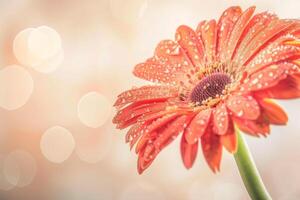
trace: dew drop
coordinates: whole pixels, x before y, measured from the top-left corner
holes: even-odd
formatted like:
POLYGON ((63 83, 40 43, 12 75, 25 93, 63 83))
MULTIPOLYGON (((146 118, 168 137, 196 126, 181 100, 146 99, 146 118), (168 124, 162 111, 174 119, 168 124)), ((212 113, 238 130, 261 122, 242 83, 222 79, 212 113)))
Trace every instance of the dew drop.
POLYGON ((237 113, 237 117, 238 115, 239 117, 243 116, 244 112, 245 111, 241 110, 237 113))

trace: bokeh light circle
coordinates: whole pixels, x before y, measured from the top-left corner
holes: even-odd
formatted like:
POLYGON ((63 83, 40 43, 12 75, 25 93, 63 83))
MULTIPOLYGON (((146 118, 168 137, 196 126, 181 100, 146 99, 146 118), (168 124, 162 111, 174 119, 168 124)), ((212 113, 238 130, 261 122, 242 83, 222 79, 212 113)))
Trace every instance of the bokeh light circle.
POLYGON ((68 159, 72 153, 75 147, 75 142, 73 137, 71 133, 66 129, 62 127, 58 126, 54 126, 54 127, 49 128, 43 135, 40 142, 40 147, 43 155, 50 161, 56 163, 61 163, 68 159))
POLYGON ((19 66, 15 65, 11 65, 6 67, 1 70, 0 71, 0 107, 1 107, 8 110, 13 110, 17 109, 21 107, 27 102, 31 95, 32 94, 34 85, 33 80, 30 74, 23 68, 19 66))
POLYGON ((42 59, 40 58, 39 58, 30 52, 28 46, 28 40, 30 36, 30 34, 36 29, 32 28, 27 28, 18 33, 13 42, 13 50, 14 54, 17 59, 19 63, 25 66, 34 66, 38 65, 42 63, 42 59))
POLYGON ((111 113, 111 105, 107 98, 101 94, 96 92, 90 92, 85 95, 81 97, 80 101, 79 101, 77 110, 78 112, 78 116, 81 122, 87 126, 93 128, 97 128, 104 124, 108 119, 111 113))
POLYGON ((2 190, 7 191, 12 189, 17 185, 19 178, 19 173, 14 175, 14 179, 13 179, 14 181, 12 185, 8 180, 6 176, 8 176, 4 174, 5 166, 5 160, 6 156, 4 155, 0 155, 0 190, 2 190))
POLYGON ((31 53, 37 57, 42 59, 43 60, 50 58, 57 54, 58 50, 59 52, 61 48, 61 39, 58 33, 53 29, 49 27, 45 26, 40 26, 42 27, 35 28, 30 34, 28 38, 28 48, 31 53))
POLYGON ((43 73, 51 73, 55 71, 62 63, 64 59, 64 53, 63 49, 60 49, 57 54, 56 54, 52 57, 38 65, 32 67, 37 71, 43 73))
POLYGON ((21 150, 17 150, 10 153, 5 160, 4 167, 4 173, 7 179, 10 184, 15 184, 19 187, 23 187, 28 185, 31 184, 36 174, 37 166, 36 167, 36 162, 32 155, 25 151, 21 150))
POLYGON ((60 35, 53 29, 49 27, 45 26, 41 26, 36 28, 28 28, 18 33, 14 40, 13 44, 13 48, 14 54, 17 59, 22 65, 31 67, 40 72, 44 73, 48 73, 52 72, 62 63, 64 56, 62 47, 62 43, 60 35))

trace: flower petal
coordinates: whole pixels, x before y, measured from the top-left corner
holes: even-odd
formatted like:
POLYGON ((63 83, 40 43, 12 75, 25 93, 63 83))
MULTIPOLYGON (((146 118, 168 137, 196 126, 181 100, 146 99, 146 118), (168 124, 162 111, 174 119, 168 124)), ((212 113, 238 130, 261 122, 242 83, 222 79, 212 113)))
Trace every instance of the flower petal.
POLYGON ((279 37, 283 35, 281 34, 295 23, 292 21, 285 20, 281 20, 277 19, 279 20, 274 20, 269 23, 265 28, 265 29, 259 32, 251 41, 246 47, 244 51, 240 54, 244 56, 243 57, 240 62, 240 65, 245 65, 256 55, 270 43, 271 43, 272 39, 274 40, 275 36, 279 37))
POLYGON ((246 79, 244 84, 240 87, 241 89, 242 90, 247 92, 252 91, 262 90, 263 89, 274 86, 275 85, 281 80, 285 78, 286 78, 287 75, 284 70, 284 66, 282 65, 272 65, 258 72, 253 74, 247 79, 246 79))
POLYGON ((267 27, 270 22, 278 19, 277 16, 268 12, 264 12, 254 15, 252 18, 245 29, 243 34, 242 34, 240 43, 236 51, 237 51, 233 59, 233 62, 236 63, 240 63, 244 55, 243 54, 249 44, 257 34, 258 34, 267 27))
POLYGON ((184 134, 181 139, 181 143, 180 147, 181 151, 181 155, 184 165, 187 169, 190 169, 193 165, 195 161, 197 155, 198 149, 198 140, 197 142, 193 144, 189 144, 186 140, 184 134))
POLYGON ((199 41, 196 34, 194 30, 187 26, 183 25, 178 27, 176 33, 176 37, 175 35, 176 40, 184 50, 186 54, 195 67, 198 67, 203 66, 204 48, 203 44, 201 40, 199 41))
POLYGON ((214 113, 214 124, 215 132, 220 135, 224 135, 227 132, 229 123, 229 119, 227 109, 225 105, 226 104, 221 103, 221 104, 217 106, 213 113, 214 113))
POLYGON ((217 135, 213 133, 213 129, 211 126, 210 129, 209 127, 203 136, 202 134, 201 141, 203 154, 209 166, 214 173, 220 170, 220 163, 222 155, 222 146, 220 142, 220 136, 217 135))
POLYGON ((290 45, 292 45, 298 47, 300 47, 300 40, 296 40, 292 39, 292 40, 287 41, 283 44, 290 45))
POLYGON ((190 144, 193 144, 198 141, 199 138, 204 134, 209 123, 210 123, 211 115, 212 112, 211 109, 208 109, 201 111, 193 118, 191 122, 188 126, 185 132, 185 137, 186 141, 190 144))
POLYGON ((186 124, 187 116, 181 116, 176 119, 164 127, 161 128, 161 130, 157 130, 153 136, 146 141, 146 144, 144 148, 140 149, 139 153, 138 151, 139 156, 138 163, 138 169, 139 173, 142 173, 153 161, 161 150, 165 147, 176 138, 179 133, 183 131, 185 126, 184 127, 185 122, 186 124))
POLYGON ((230 34, 235 24, 242 12, 241 8, 237 6, 233 6, 235 7, 231 7, 225 10, 221 16, 218 22, 218 32, 217 41, 218 39, 217 46, 217 54, 220 61, 224 61, 226 59, 225 54, 226 50, 228 46, 228 42, 230 34))
POLYGON ((136 65, 133 72, 134 75, 140 78, 154 82, 166 83, 174 85, 179 85, 188 82, 186 74, 188 74, 189 70, 194 67, 185 54, 183 49, 181 48, 179 44, 171 40, 162 40, 158 45, 155 52, 155 56, 147 60, 143 63, 136 65))
POLYGON ((165 115, 160 118, 159 118, 152 123, 148 126, 147 127, 145 131, 146 132, 151 132, 156 130, 162 127, 163 127, 171 121, 172 121, 179 116, 178 115, 177 113, 173 113, 171 114, 165 115))
POLYGON ((133 102, 146 100, 153 99, 159 99, 164 98, 177 97, 178 95, 178 90, 176 87, 166 86, 142 86, 142 87, 129 90, 126 91, 117 96, 119 97, 118 98, 114 105, 115 106, 122 106, 133 102))
POLYGON ((143 131, 142 131, 145 125, 141 123, 137 123, 131 127, 127 133, 125 139, 126 139, 126 143, 130 143, 130 149, 132 149, 135 144, 140 138, 143 134, 143 131))
POLYGON ((288 120, 288 116, 287 115, 281 107, 277 104, 271 100, 269 99, 264 99, 259 102, 264 114, 269 120, 270 123, 278 125, 284 125, 286 124, 288 120))
POLYGON ((236 22, 234 26, 232 31, 231 31, 229 40, 227 45, 226 54, 227 59, 231 59, 232 58, 237 45, 238 45, 243 32, 247 25, 255 10, 255 7, 253 6, 249 8, 242 13, 239 18, 236 22))
POLYGON ((295 59, 295 56, 299 58, 300 52, 300 48, 293 46, 286 45, 282 44, 282 42, 288 39, 292 36, 289 34, 287 34, 283 36, 274 41, 273 41, 266 47, 262 50, 245 66, 249 74, 251 74, 258 71, 264 67, 270 65, 274 64, 278 64, 278 63, 295 59))
POLYGON ((220 136, 220 138, 222 145, 226 148, 228 152, 233 153, 235 153, 237 150, 237 137, 232 120, 230 120, 229 123, 227 131, 225 134, 220 136))
POLYGON ((203 42, 205 50, 205 54, 206 60, 209 64, 210 63, 214 61, 216 56, 216 51, 217 33, 217 27, 216 22, 215 20, 211 20, 209 21, 203 24, 203 22, 198 25, 196 32, 198 36, 203 42))
POLYGON ((245 119, 254 120, 258 118, 260 114, 260 111, 259 106, 255 99, 251 96, 242 96, 232 95, 234 96, 230 96, 227 100, 227 107, 232 111, 235 116, 245 119))
POLYGON ((147 114, 164 110, 169 104, 166 102, 159 102, 157 103, 146 104, 130 109, 122 110, 117 113, 113 120, 114 123, 124 123, 134 118, 136 119, 141 116, 147 114))
POLYGON ((156 148, 161 150, 162 149, 174 140, 178 135, 181 132, 185 129, 186 125, 190 118, 184 115, 179 117, 168 125, 158 136, 153 143, 156 148))
POLYGON ((284 62, 286 63, 281 63, 274 65, 276 64, 267 67, 253 74, 247 79, 245 80, 243 85, 239 87, 241 88, 240 89, 247 92, 252 91, 256 91, 265 89, 276 85, 279 81, 284 79, 290 74, 292 74, 299 73, 300 71, 299 67, 295 64, 291 63, 284 62))
POLYGON ((276 85, 270 88, 256 92, 255 94, 261 98, 265 98, 284 99, 299 98, 300 96, 300 76, 296 75, 289 75, 288 77, 283 80, 282 80, 276 85))
POLYGON ((139 152, 137 164, 137 169, 139 174, 141 174, 150 166, 153 161, 154 161, 155 157, 148 155, 153 151, 153 145, 151 144, 145 148, 141 151, 139 152), (149 158, 145 158, 145 155, 149 156, 147 157, 149 158))
POLYGON ((249 134, 253 136, 259 137, 260 135, 267 136, 270 132, 270 128, 268 120, 263 117, 263 115, 261 115, 255 120, 250 120, 238 118, 234 118, 234 122, 237 124, 238 128, 242 130, 244 132, 249 134))
POLYGON ((165 126, 176 118, 178 117, 178 115, 177 113, 173 113, 173 114, 164 115, 161 117, 154 120, 151 120, 151 122, 147 121, 147 123, 151 123, 143 129, 142 132, 144 132, 144 134, 139 141, 136 147, 135 152, 137 153, 142 149, 144 148, 147 143, 151 138, 152 141, 155 137, 156 139, 157 130, 165 126))

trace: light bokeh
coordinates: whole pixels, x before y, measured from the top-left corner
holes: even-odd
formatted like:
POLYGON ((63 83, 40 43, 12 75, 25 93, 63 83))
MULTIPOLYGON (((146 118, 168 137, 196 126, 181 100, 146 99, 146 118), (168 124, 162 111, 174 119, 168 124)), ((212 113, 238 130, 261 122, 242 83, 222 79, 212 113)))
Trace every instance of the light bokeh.
POLYGON ((10 184, 15 185, 19 187, 24 187, 28 185, 32 182, 35 177, 37 168, 35 160, 32 156, 31 154, 22 150, 16 150, 8 154, 8 155, 5 160, 4 167, 5 167, 3 171, 7 180, 10 184))
POLYGON ((50 161, 56 163, 61 163, 68 159, 69 157, 72 153, 75 147, 75 143, 74 139, 72 135, 68 130, 63 127, 59 126, 55 126, 46 130, 44 134, 42 135, 40 145, 41 151, 46 158, 50 161))
MULTIPOLYGON (((134 86, 148 84, 148 82, 135 78, 132 74, 133 67, 152 55, 156 45, 161 40, 174 38, 176 28, 183 23, 195 28, 200 21, 213 18, 218 19, 225 8, 234 5, 241 5, 243 9, 255 4, 258 11, 269 10, 284 18, 299 18, 299 0, 185 0, 89 0, 85 1, 75 0, 12 0, 0 2, 0 199, 18 200, 22 199, 41 200, 97 200, 101 199, 110 200, 190 200, 249 199, 231 154, 224 151, 220 173, 213 174, 208 167, 200 149, 194 167, 189 170, 185 169, 180 158, 179 139, 162 151, 149 169, 142 175, 138 175, 136 168, 136 153, 130 150, 124 139, 126 131, 117 130, 111 121, 115 111, 111 106, 119 93, 134 86)), ((289 116, 289 123, 285 126, 273 126, 270 137, 257 139, 246 135, 246 138, 258 168, 273 199, 286 200, 300 199, 300 177, 298 170, 300 166, 299 125, 300 100, 278 101, 286 110, 289 116)))
POLYGON ((90 92, 81 97, 81 99, 79 100, 77 112, 78 110, 78 116, 81 122, 87 126, 93 128, 97 128, 104 124, 107 120, 109 117, 111 113, 111 108, 112 106, 105 96, 101 95, 100 93, 94 92, 90 92))
POLYGON ((6 167, 9 167, 6 164, 5 160, 6 156, 4 155, 0 155, 0 189, 3 191, 7 191, 12 189, 17 185, 19 178, 19 174, 15 174, 13 177, 13 183, 10 182, 12 182, 12 178, 7 176, 7 174, 3 172, 7 171, 6 170, 6 167))
POLYGON ((29 99, 33 91, 34 87, 34 83, 31 75, 25 69, 20 66, 16 65, 10 65, 0 70, 0 107, 1 107, 7 110, 14 110, 19 108, 23 106, 29 99))
POLYGON ((34 66, 38 65, 42 62, 41 58, 38 57, 32 53, 29 49, 29 45, 28 41, 31 34, 35 29, 33 28, 26 28, 18 33, 15 38, 13 42, 13 50, 14 54, 17 59, 19 63, 25 66, 34 66))
POLYGON ((13 51, 15 56, 20 64, 31 67, 39 72, 45 73, 49 73, 55 71, 58 66, 62 63, 64 57, 64 53, 60 36, 55 30, 49 27, 45 26, 41 26, 36 28, 27 28, 19 32, 15 38, 13 44, 13 51))
POLYGON ((27 43, 29 51, 35 56, 45 60, 50 58, 57 54, 57 52, 59 52, 62 47, 61 46, 61 39, 59 35, 56 31, 49 27, 45 26, 40 26, 42 27, 35 28, 31 33, 28 38, 27 43))

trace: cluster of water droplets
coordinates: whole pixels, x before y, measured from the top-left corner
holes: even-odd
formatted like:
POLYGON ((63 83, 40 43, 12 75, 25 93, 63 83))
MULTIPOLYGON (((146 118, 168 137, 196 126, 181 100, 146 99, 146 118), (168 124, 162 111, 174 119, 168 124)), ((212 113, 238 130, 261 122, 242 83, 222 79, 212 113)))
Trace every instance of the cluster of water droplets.
POLYGON ((177 89, 165 86, 144 86, 142 87, 133 89, 123 92, 125 93, 120 94, 117 101, 115 105, 124 105, 132 102, 145 100, 150 99, 166 98, 171 97, 177 96, 177 89))

